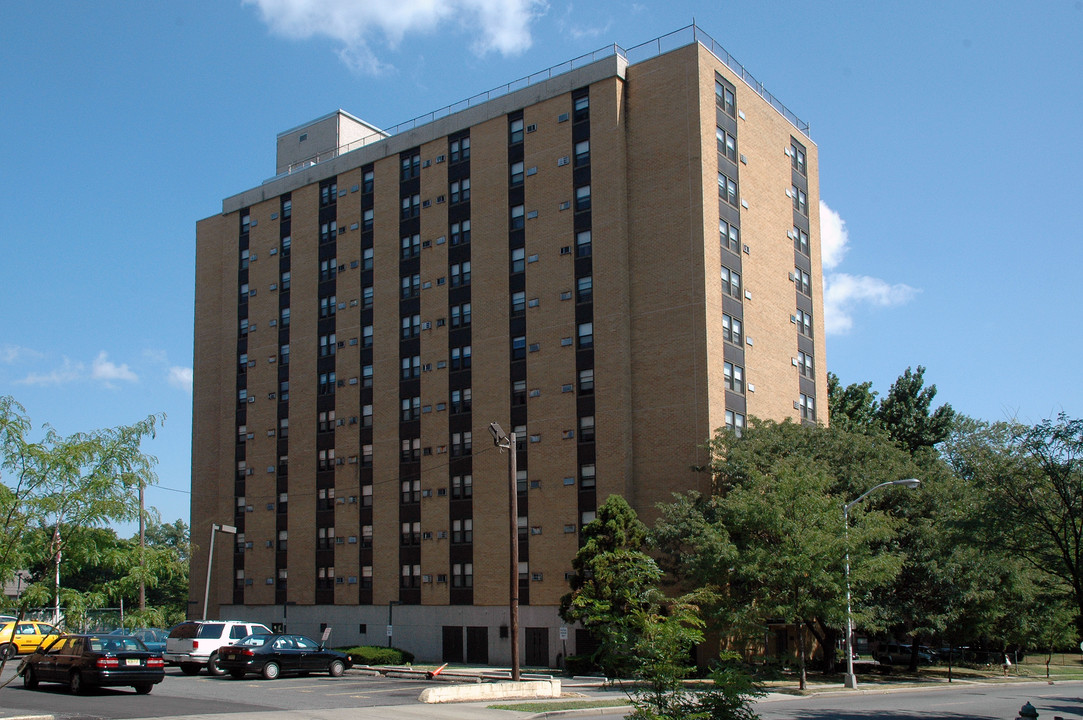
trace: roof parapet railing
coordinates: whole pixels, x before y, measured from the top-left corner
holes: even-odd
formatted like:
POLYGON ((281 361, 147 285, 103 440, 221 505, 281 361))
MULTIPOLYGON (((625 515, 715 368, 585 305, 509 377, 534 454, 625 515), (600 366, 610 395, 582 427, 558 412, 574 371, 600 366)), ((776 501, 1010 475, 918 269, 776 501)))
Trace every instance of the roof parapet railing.
POLYGON ((556 65, 398 124, 380 132, 291 164, 288 169, 265 182, 273 181, 297 171, 398 134, 412 130, 451 115, 588 65, 598 60, 614 55, 622 57, 630 64, 641 62, 691 44, 700 43, 773 107, 801 133, 810 138, 810 125, 802 120, 769 92, 750 72, 707 33, 693 24, 627 49, 611 44, 556 65))

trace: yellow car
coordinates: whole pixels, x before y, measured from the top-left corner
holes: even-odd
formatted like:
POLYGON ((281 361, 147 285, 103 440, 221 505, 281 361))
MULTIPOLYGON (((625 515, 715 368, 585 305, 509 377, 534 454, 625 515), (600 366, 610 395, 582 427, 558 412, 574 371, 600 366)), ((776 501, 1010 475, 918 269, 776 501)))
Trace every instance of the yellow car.
POLYGON ((49 624, 36 621, 24 621, 19 623, 9 622, 0 625, 0 659, 7 660, 12 658, 18 653, 31 653, 44 643, 52 642, 61 632, 49 624))

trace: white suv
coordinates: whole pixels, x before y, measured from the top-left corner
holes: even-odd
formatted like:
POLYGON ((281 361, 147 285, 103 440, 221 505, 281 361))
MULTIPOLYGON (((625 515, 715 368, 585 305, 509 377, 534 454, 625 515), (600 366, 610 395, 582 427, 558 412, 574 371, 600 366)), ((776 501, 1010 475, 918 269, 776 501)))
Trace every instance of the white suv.
POLYGON ((256 633, 271 633, 264 624, 238 621, 188 621, 175 626, 169 633, 163 658, 167 662, 179 665, 185 675, 196 675, 204 665, 211 675, 222 675, 226 673, 218 667, 218 651, 222 646, 229 645, 240 639, 256 633))

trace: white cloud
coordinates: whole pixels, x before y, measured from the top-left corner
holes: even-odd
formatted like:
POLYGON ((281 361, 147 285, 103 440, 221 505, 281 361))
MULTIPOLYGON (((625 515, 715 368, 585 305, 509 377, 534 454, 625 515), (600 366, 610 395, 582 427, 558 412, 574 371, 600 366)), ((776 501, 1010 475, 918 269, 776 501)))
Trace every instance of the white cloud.
POLYGON ((44 357, 41 353, 31 349, 14 345, 6 344, 0 346, 0 363, 10 365, 33 360, 38 360, 44 357))
POLYGON ((91 370, 91 378, 103 382, 108 386, 112 386, 112 381, 119 381, 138 382, 138 376, 131 370, 127 364, 118 365, 108 360, 106 351, 101 351, 93 362, 91 370))
POLYGON ((454 20, 475 38, 471 50, 480 55, 493 51, 506 55, 518 54, 529 48, 532 41, 529 24, 548 9, 543 0, 379 0, 243 0, 244 4, 257 6, 263 20, 274 33, 293 39, 327 37, 340 43, 339 57, 354 70, 376 75, 390 67, 379 59, 373 47, 382 41, 393 48, 408 34, 432 33, 454 20))
POLYGON ((902 283, 893 284, 882 279, 869 276, 830 271, 835 269, 841 263, 849 248, 849 235, 846 223, 839 214, 820 200, 821 259, 824 270, 824 311, 825 331, 829 334, 845 334, 853 328, 854 323, 853 314, 861 307, 891 307, 908 303, 920 290, 902 283))
POLYGON ((838 213, 821 200, 820 205, 820 226, 822 263, 825 270, 832 270, 840 264, 848 249, 849 237, 845 222, 838 213))
MULTIPOLYGON (((138 382, 138 375, 126 364, 117 364, 109 360, 106 352, 102 350, 90 365, 64 357, 61 366, 46 372, 32 371, 16 383, 23 385, 52 386, 91 381, 100 383, 106 387, 113 388, 115 381, 138 382)), ((43 354, 26 351, 33 359, 42 359, 43 354)))
POLYGON ((75 362, 65 357, 61 367, 48 372, 32 372, 17 383, 23 385, 35 385, 44 386, 65 384, 78 381, 86 377, 86 368, 84 364, 75 362))
POLYGON ((825 329, 828 334, 844 334, 853 328, 853 313, 859 306, 868 305, 879 307, 890 307, 904 304, 913 298, 919 290, 905 284, 891 284, 881 279, 868 276, 860 276, 843 273, 830 273, 825 275, 824 305, 825 329))
POLYGON ((190 393, 192 392, 193 378, 193 369, 190 367, 173 366, 169 368, 167 377, 168 383, 172 386, 190 393))

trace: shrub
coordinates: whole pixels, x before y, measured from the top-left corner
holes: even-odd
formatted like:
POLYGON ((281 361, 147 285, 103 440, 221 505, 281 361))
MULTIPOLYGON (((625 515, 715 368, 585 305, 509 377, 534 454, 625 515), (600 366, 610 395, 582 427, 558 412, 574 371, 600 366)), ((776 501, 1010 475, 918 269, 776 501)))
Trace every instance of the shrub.
POLYGON ((414 659, 413 654, 402 649, 374 646, 358 646, 342 650, 353 656, 355 663, 361 665, 398 665, 411 664, 414 659))

